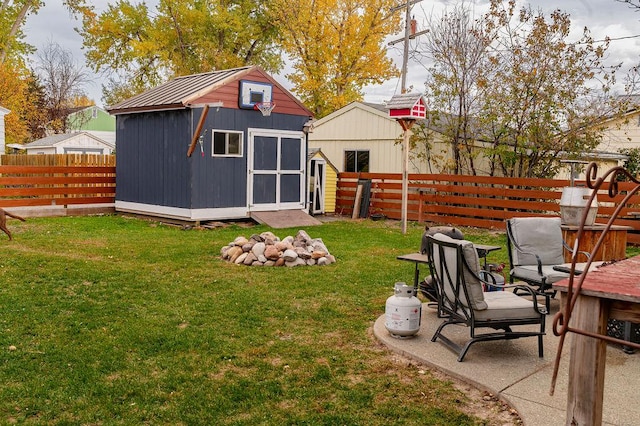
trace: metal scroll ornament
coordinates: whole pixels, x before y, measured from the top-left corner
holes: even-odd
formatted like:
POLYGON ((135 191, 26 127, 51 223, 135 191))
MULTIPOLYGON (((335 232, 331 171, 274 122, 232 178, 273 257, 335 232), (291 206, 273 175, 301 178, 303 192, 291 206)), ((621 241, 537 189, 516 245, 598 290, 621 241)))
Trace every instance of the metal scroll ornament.
MULTIPOLYGON (((583 273, 576 276, 575 271, 579 244, 583 236, 585 223, 589 214, 589 209, 584 209, 574 245, 574 252, 572 256, 566 306, 555 315, 553 321, 553 333, 560 338, 555 360, 550 392, 552 396, 555 388, 565 336, 569 332, 600 339, 610 342, 640 349, 640 343, 631 342, 613 337, 574 328, 570 324, 572 313, 585 278, 592 263, 593 256, 588 261, 583 273)), ((618 203, 614 211, 593 248, 591 253, 596 253, 600 248, 613 223, 629 200, 640 190, 640 182, 626 170, 622 167, 616 167, 609 170, 601 177, 597 178, 597 163, 590 163, 587 168, 586 175, 586 185, 592 189, 590 197, 585 205, 589 206, 607 180, 609 180, 608 197, 613 200, 619 195, 618 183, 622 180, 626 180, 636 183, 634 187, 628 191, 622 201, 618 203)))

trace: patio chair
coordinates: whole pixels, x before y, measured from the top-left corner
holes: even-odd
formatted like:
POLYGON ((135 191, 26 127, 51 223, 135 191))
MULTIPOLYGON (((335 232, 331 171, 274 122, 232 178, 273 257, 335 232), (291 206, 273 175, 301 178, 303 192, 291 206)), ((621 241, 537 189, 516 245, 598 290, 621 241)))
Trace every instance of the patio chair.
POLYGON ((498 285, 495 281, 489 282, 481 280, 482 272, 477 252, 472 243, 465 240, 455 240, 442 234, 428 237, 430 265, 431 272, 438 286, 438 310, 443 313, 444 320, 431 339, 434 343, 438 339, 448 347, 458 354, 458 361, 462 362, 471 345, 478 342, 527 337, 538 337, 538 355, 543 358, 543 336, 545 332, 545 324, 546 310, 538 305, 532 288, 522 285, 506 285, 502 288, 517 288, 532 295, 531 301, 512 292, 506 291, 483 292, 482 284, 498 285), (446 327, 453 324, 463 324, 469 328, 470 338, 464 345, 459 345, 444 334, 446 327), (512 327, 538 324, 540 329, 529 327, 524 330, 514 331, 512 327), (482 331, 483 327, 492 330, 482 331))
MULTIPOLYGON (((545 305, 548 313, 550 309, 550 300, 556 293, 552 288, 552 284, 560 280, 568 277, 571 264, 564 262, 564 250, 573 251, 563 240, 561 226, 561 219, 557 217, 524 217, 508 219, 506 224, 507 236, 507 243, 510 265, 510 282, 523 281, 534 287, 536 294, 545 298, 545 305)), ((585 257, 585 261, 589 259, 589 253, 579 252, 585 257)), ((585 263, 577 263, 577 272, 585 263)))

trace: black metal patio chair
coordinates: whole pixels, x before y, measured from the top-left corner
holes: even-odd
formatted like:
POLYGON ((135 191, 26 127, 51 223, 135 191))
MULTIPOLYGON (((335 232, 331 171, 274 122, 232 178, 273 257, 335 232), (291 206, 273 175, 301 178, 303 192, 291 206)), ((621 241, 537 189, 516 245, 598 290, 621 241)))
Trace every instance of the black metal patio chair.
POLYGON ((430 265, 432 275, 438 287, 438 310, 443 313, 444 320, 431 339, 434 343, 438 338, 448 347, 458 354, 458 361, 462 361, 471 345, 477 342, 528 337, 538 337, 538 355, 543 358, 543 337, 545 333, 545 324, 546 310, 538 305, 533 289, 523 285, 505 285, 504 288, 516 288, 533 296, 531 301, 510 291, 501 291, 483 292, 483 282, 496 287, 495 280, 488 282, 481 279, 482 272, 476 249, 470 241, 453 239, 441 234, 428 237, 430 265), (469 328, 470 338, 464 345, 459 345, 444 334, 446 327, 453 324, 464 324, 469 328), (539 324, 539 329, 533 330, 530 326, 525 330, 515 331, 513 327, 539 324))

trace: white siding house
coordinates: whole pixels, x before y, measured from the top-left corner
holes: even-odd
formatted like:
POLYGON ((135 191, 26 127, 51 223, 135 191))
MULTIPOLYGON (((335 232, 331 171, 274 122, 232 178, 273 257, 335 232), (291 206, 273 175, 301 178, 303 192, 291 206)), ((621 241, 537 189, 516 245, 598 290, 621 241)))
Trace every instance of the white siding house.
POLYGON ((37 154, 102 154, 107 155, 112 153, 115 148, 115 144, 103 140, 91 134, 84 132, 79 133, 55 134, 23 145, 21 149, 26 149, 28 155, 37 154))
MULTIPOLYGON (((341 172, 347 171, 385 173, 402 173, 403 161, 401 140, 403 131, 395 119, 389 117, 389 113, 384 105, 354 102, 314 122, 312 131, 308 136, 309 149, 319 148, 335 167, 341 172)), ((413 164, 409 173, 423 173, 419 166, 413 164)))

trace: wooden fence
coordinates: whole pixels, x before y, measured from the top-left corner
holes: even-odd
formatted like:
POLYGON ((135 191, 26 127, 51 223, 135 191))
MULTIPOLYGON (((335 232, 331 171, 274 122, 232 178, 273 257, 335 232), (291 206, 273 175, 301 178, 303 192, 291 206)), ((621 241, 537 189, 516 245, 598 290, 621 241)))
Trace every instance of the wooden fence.
MULTIPOLYGON (((532 216, 558 216, 560 209, 559 204, 563 188, 569 185, 569 180, 491 177, 432 174, 410 174, 407 201, 407 219, 411 221, 428 222, 493 229, 505 229, 505 219, 513 217, 532 216)), ((336 210, 338 214, 352 215, 356 201, 356 193, 359 182, 371 185, 368 203, 368 214, 380 213, 391 219, 401 219, 402 187, 402 174, 354 173, 340 173, 337 191, 336 210)), ((615 224, 629 226, 634 229, 628 236, 628 243, 640 244, 640 221, 634 213, 640 212, 640 195, 635 195, 629 204, 622 211, 615 224)), ((624 196, 625 191, 632 188, 633 184, 620 182, 619 187, 621 192, 613 201, 604 192, 599 196, 598 221, 604 223, 624 196)), ((358 199, 367 201, 365 196, 358 199)), ((585 183, 577 181, 577 186, 585 183)), ((603 189, 609 189, 607 183, 603 189)))
POLYGON ((115 173, 115 156, 110 156, 79 154, 65 154, 61 155, 2 155, 0 166, 0 207, 14 208, 19 207, 52 207, 65 209, 70 206, 80 207, 88 205, 112 205, 115 201, 116 180, 115 173))

